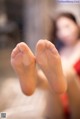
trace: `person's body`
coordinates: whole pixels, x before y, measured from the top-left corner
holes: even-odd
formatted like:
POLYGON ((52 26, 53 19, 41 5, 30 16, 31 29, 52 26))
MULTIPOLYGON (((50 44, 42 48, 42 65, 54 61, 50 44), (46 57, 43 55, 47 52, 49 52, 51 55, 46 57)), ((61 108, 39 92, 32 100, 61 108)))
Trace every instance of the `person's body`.
MULTIPOLYGON (((66 102, 70 105, 68 105, 72 114, 72 117, 75 118, 80 118, 80 95, 79 97, 80 93, 80 89, 79 80, 80 76, 77 74, 80 72, 76 73, 79 68, 80 67, 76 67, 76 70, 74 67, 77 61, 80 60, 80 50, 79 52, 80 44, 80 30, 77 22, 73 14, 69 13, 63 13, 61 14, 56 18, 55 23, 55 28, 53 32, 53 34, 55 30, 55 38, 62 42, 63 45, 62 46, 59 51, 60 53, 62 64, 63 69, 66 80, 67 78, 68 85, 68 89, 66 95, 67 95, 66 97, 68 98, 68 102, 66 102)), ((53 41, 54 43, 54 39, 53 37, 53 41)), ((79 63, 78 64, 79 66, 79 63)))
POLYGON ((18 76, 20 80, 19 79, 21 86, 22 90, 27 96, 32 95, 36 88, 39 88, 47 93, 46 97, 47 105, 45 112, 43 112, 45 116, 49 118, 53 118, 53 117, 57 119, 60 117, 62 118, 62 110, 61 110, 59 97, 58 96, 66 91, 67 87, 67 84, 65 79, 64 78, 63 72, 62 69, 60 56, 57 50, 53 44, 49 41, 45 40, 41 40, 37 43, 36 48, 36 52, 35 57, 29 48, 25 43, 19 43, 13 51, 11 55, 11 63, 18 76), (40 68, 39 70, 37 66, 36 67, 36 63, 40 68), (57 94, 55 96, 55 92, 59 94, 57 94), (59 101, 57 101, 58 99, 59 101))
MULTIPOLYGON (((61 76, 60 73, 62 69, 61 68, 60 57, 57 51, 56 54, 57 52, 56 56, 59 56, 55 63, 54 64, 55 59, 54 56, 53 56, 56 50, 54 46, 48 41, 42 41, 42 40, 38 42, 37 47, 36 60, 34 56, 26 44, 22 43, 18 44, 18 46, 13 50, 12 54, 12 58, 11 62, 13 67, 18 75, 20 80, 22 89, 25 94, 27 95, 31 95, 34 91, 36 87, 36 86, 40 86, 38 80, 43 82, 45 82, 40 84, 43 84, 49 88, 48 81, 50 85, 51 84, 52 89, 53 89, 57 92, 64 92, 63 89, 66 89, 66 83, 64 82, 63 78, 61 78, 63 75, 61 76), (54 84, 59 84, 53 80, 51 79, 54 79, 54 75, 53 73, 54 71, 57 77, 56 79, 58 79, 58 77, 60 78, 60 80, 62 79, 62 83, 61 81, 59 86, 54 84), (43 71, 43 72, 39 73, 39 72, 35 67, 35 60, 37 63, 43 71), (25 63, 29 63, 31 62, 29 61, 33 62, 30 69, 30 67, 25 67, 25 71, 24 69, 24 66, 30 64, 26 64, 25 63), (52 48, 54 48, 53 52, 51 55, 50 53, 52 48), (22 65, 21 67, 21 62, 25 62, 22 64, 25 64, 26 65, 22 65), (48 82, 43 79, 46 79, 47 76, 48 82), (31 72, 33 73, 29 75, 29 72, 31 72), (24 56, 22 61, 22 55, 24 56), (34 86, 30 87, 32 83, 32 85, 34 86), (55 69, 52 67, 56 67, 55 69), (48 45, 50 47, 47 47, 48 45), (27 68, 28 70, 28 71, 26 70, 27 68), (56 71, 60 70, 59 71, 59 72, 56 71), (26 79, 27 76, 27 81, 26 79), (45 44, 46 42, 46 46, 45 44), (46 47, 44 47, 45 45, 46 47), (26 62, 25 60, 26 58, 26 62), (44 72, 44 74, 42 73, 44 72), (46 77, 44 76, 46 75, 46 77), (64 83, 65 85, 63 85, 64 83), (25 55, 26 54, 28 55, 25 55), (29 55, 30 54, 32 55, 29 55), (46 60, 47 59, 49 60, 46 60), (47 62, 48 61, 50 62, 47 62), (58 61, 60 62, 57 62, 58 61), (61 69, 58 69, 59 68, 61 69), (29 79, 31 80, 28 80, 29 79), (64 88, 61 88, 62 87, 64 88)), ((67 92, 69 100, 72 113, 74 116, 72 117, 76 117, 78 110, 77 111, 77 107, 79 104, 79 86, 77 82, 79 80, 74 80, 80 78, 77 76, 73 78, 73 73, 72 75, 71 70, 77 59, 79 59, 79 51, 80 43, 78 39, 79 39, 79 29, 76 21, 74 16, 68 13, 69 14, 64 14, 60 15, 56 21, 56 28, 57 26, 56 36, 65 44, 63 48, 60 51, 61 58, 62 62, 63 69, 65 76, 66 79, 68 79, 68 90, 67 92), (76 100, 77 104, 75 104, 75 102, 76 100)), ((58 80, 55 81, 59 81, 59 80, 58 80)), ((51 90, 50 91, 51 93, 51 90)))
POLYGON ((37 43, 36 50, 36 55, 35 57, 29 48, 25 43, 19 43, 13 51, 11 57, 11 63, 14 69, 18 75, 20 80, 21 88, 22 86, 22 91, 27 95, 31 95, 34 91, 38 83, 38 79, 42 79, 44 80, 45 77, 45 79, 47 78, 51 86, 56 92, 61 93, 65 92, 66 88, 66 79, 65 81, 62 69, 60 57, 58 52, 54 45, 50 42, 46 40, 41 40, 37 43), (44 73, 45 74, 44 79, 42 76, 42 74, 39 75, 38 71, 39 71, 36 66, 36 64, 38 64, 40 68, 41 68, 44 73))

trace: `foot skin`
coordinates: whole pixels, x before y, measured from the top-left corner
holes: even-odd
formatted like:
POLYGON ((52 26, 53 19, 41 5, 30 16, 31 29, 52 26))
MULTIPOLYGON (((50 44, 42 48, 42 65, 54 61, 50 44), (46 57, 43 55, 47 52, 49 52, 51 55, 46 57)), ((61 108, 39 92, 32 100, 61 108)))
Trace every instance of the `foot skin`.
POLYGON ((13 50, 11 56, 11 62, 12 66, 19 78, 22 90, 24 93, 24 94, 29 95, 31 95, 34 91, 36 87, 36 66, 35 57, 29 48, 26 44, 22 42, 23 43, 19 43, 13 50))
POLYGON ((52 88, 53 89, 57 92, 59 93, 63 93, 65 92, 67 88, 67 84, 65 79, 64 78, 63 72, 62 69, 61 61, 60 56, 57 50, 53 44, 49 41, 45 40, 41 40, 37 43, 36 50, 36 59, 38 64, 43 71, 46 76, 48 80, 50 85, 52 88))

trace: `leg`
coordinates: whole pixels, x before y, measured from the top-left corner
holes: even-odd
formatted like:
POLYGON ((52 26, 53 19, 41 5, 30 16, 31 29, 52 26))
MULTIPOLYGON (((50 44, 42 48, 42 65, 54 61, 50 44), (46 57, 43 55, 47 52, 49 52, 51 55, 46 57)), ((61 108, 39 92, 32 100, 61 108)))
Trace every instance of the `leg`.
POLYGON ((65 81, 64 77, 61 64, 61 60, 59 54, 54 45, 50 42, 46 40, 41 40, 37 43, 36 50, 36 59, 38 64, 43 71, 46 76, 48 80, 50 85, 51 85, 52 89, 54 89, 56 92, 61 93, 65 92, 67 87, 66 83, 66 79, 65 81))
POLYGON ((35 57, 29 48, 26 44, 22 42, 23 43, 19 43, 12 52, 11 57, 11 63, 13 68, 18 76, 19 77, 22 90, 26 95, 31 95, 34 91, 36 87, 36 68, 35 57))

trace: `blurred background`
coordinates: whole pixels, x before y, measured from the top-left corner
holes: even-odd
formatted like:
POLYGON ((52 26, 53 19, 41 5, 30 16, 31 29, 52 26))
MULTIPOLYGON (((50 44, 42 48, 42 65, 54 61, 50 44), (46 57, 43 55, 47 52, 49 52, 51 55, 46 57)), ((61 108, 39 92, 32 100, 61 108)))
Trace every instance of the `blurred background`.
POLYGON ((23 41, 27 43, 34 53, 36 43, 38 40, 44 38, 44 39, 48 39, 49 38, 49 34, 51 25, 51 19, 54 18, 57 13, 65 11, 72 12, 76 16, 79 23, 80 23, 80 4, 71 3, 64 4, 66 3, 60 3, 55 0, 19 0, 0 0, 0 57, 1 61, 0 66, 0 77, 3 76, 1 77, 6 76, 4 77, 8 76, 8 72, 9 74, 9 76, 13 74, 13 72, 10 66, 10 55, 11 51, 15 46, 18 42, 22 42, 23 41))
POLYGON ((55 18, 56 14, 58 14, 65 11, 65 12, 69 12, 73 13, 76 17, 79 24, 80 24, 80 4, 78 3, 64 3, 54 0, 0 0, 0 85, 2 85, 6 80, 16 78, 16 75, 11 66, 10 61, 10 57, 12 49, 16 46, 17 43, 22 42, 26 42, 33 52, 35 51, 35 47, 38 40, 41 39, 46 39, 51 40, 48 38, 50 38, 51 20, 55 18))

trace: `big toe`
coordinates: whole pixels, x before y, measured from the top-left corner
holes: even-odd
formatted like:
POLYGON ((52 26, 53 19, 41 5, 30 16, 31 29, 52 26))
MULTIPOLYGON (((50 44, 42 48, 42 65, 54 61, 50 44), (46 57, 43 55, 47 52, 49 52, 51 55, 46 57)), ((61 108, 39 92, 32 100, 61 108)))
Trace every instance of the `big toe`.
POLYGON ((29 48, 28 47, 24 42, 21 42, 20 44, 19 42, 13 50, 11 54, 11 58, 14 58, 18 55, 16 54, 23 53, 27 52, 29 48))
POLYGON ((22 42, 18 45, 20 51, 26 55, 26 54, 30 56, 34 57, 34 55, 26 43, 22 42))
POLYGON ((11 54, 11 58, 15 58, 18 53, 20 52, 19 48, 16 46, 13 50, 11 54))
POLYGON ((46 40, 39 40, 36 46, 36 52, 38 53, 42 53, 45 49, 45 44, 46 46, 45 41, 46 40))
POLYGON ((26 52, 30 49, 29 48, 24 42, 22 42, 17 45, 17 46, 22 53, 26 52))

